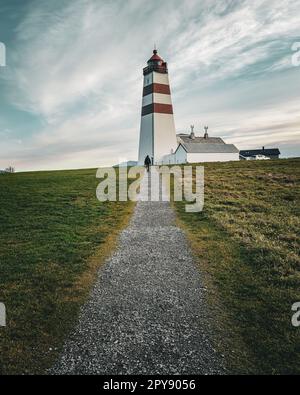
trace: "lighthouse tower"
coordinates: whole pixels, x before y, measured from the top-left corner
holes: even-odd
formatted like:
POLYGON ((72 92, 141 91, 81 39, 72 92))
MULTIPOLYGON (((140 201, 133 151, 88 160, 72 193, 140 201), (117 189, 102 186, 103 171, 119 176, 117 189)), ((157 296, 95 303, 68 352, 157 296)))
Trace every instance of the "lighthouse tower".
POLYGON ((177 149, 177 142, 176 135, 168 74, 167 63, 157 54, 157 50, 155 49, 152 57, 147 61, 147 66, 143 71, 144 76, 143 95, 139 148, 139 164, 143 164, 144 160, 147 155, 151 158, 154 164, 160 164, 164 155, 169 155, 177 149))

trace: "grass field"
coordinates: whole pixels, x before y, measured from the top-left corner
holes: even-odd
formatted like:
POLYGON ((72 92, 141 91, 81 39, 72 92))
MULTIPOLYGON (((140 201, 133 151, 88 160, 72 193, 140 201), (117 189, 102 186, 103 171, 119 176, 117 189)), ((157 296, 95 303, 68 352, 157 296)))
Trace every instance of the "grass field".
POLYGON ((95 196, 96 188, 99 181, 95 178, 96 170, 80 170, 74 171, 19 173, 0 176, 0 302, 6 303, 7 313, 7 327, 0 329, 0 374, 9 373, 43 373, 56 356, 60 349, 65 336, 77 317, 79 307, 85 299, 95 277, 96 271, 113 247, 118 233, 128 220, 133 208, 133 203, 99 203, 95 196))
MULTIPOLYGON (((291 160, 205 164, 205 207, 202 213, 186 214, 182 203, 175 203, 179 223, 187 232, 205 282, 214 322, 217 346, 227 357, 231 371, 239 373, 300 373, 300 329, 291 326, 291 305, 300 300, 299 246, 300 182, 300 160, 291 160)), ((86 298, 93 282, 97 269, 112 250, 119 232, 129 220, 133 207, 133 203, 99 203, 95 196, 97 182, 95 169, 73 171, 21 173, 0 176, 0 302, 5 302, 7 309, 7 328, 0 328, 0 373, 42 373, 49 367, 61 348, 64 338, 76 320, 79 308, 86 298)))
POLYGON ((202 213, 186 214, 182 203, 175 203, 180 225, 184 227, 190 239, 208 290, 208 297, 215 315, 217 341, 221 350, 229 356, 230 369, 237 373, 284 374, 300 374, 300 329, 291 326, 291 307, 293 303, 300 301, 300 260, 299 256, 300 194, 300 159, 290 160, 209 164, 205 165, 205 207, 202 213))

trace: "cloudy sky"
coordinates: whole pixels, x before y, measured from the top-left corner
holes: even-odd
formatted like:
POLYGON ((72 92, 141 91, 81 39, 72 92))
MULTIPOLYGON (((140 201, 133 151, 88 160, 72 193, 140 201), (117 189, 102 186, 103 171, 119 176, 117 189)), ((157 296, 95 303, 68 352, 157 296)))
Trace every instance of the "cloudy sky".
POLYGON ((280 148, 284 156, 300 156, 300 67, 293 66, 292 55, 297 59, 297 53, 292 51, 293 44, 300 41, 300 0, 83 0, 0 0, 0 41, 6 45, 6 67, 0 67, 0 169, 12 164, 18 170, 30 170, 93 167, 113 164, 121 158, 137 159, 142 87, 142 71, 156 41, 161 56, 168 62, 175 116, 176 129, 180 132, 187 131, 193 123, 197 132, 202 133, 203 126, 207 124, 211 135, 220 137, 242 149, 264 146, 280 148))

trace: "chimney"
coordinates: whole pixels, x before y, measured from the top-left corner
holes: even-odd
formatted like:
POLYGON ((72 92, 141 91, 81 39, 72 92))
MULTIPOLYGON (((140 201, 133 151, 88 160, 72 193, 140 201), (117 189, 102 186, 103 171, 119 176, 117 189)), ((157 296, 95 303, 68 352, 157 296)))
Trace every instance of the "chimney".
POLYGON ((190 139, 194 140, 195 139, 194 126, 195 125, 191 125, 191 132, 189 138, 190 136, 190 139))
POLYGON ((204 128, 205 130, 204 139, 208 139, 209 135, 208 137, 208 126, 205 126, 204 128))

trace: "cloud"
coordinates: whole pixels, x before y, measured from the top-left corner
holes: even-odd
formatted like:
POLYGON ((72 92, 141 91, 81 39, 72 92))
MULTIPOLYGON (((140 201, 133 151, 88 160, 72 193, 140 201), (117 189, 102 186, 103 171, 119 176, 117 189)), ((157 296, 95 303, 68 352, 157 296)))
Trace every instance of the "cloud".
MULTIPOLYGON (((10 64, 0 82, 4 85, 2 99, 14 106, 16 111, 27 111, 43 125, 36 133, 16 137, 13 133, 5 134, 0 150, 0 166, 5 166, 10 159, 17 168, 23 169, 89 166, 97 166, 99 160, 114 163, 120 155, 135 159, 137 154, 142 81, 141 70, 150 54, 155 41, 158 45, 161 55, 168 60, 178 129, 182 129, 195 122, 211 123, 216 132, 224 133, 229 139, 242 147, 258 143, 299 141, 299 135, 295 79, 299 78, 300 67, 297 74, 291 63, 291 45, 300 31, 299 0, 284 0, 279 3, 275 0, 231 1, 168 0, 163 2, 138 0, 120 1, 73 0, 72 2, 54 0, 50 2, 31 1, 22 13, 17 26, 13 26, 14 42, 10 49, 10 64), (279 94, 283 72, 285 81, 284 94, 279 94), (280 124, 285 131, 283 140, 275 126, 280 124), (249 129, 247 122, 253 124, 249 129), (288 111, 295 107, 295 112, 288 111)), ((7 119, 6 129, 12 128, 7 119)))

